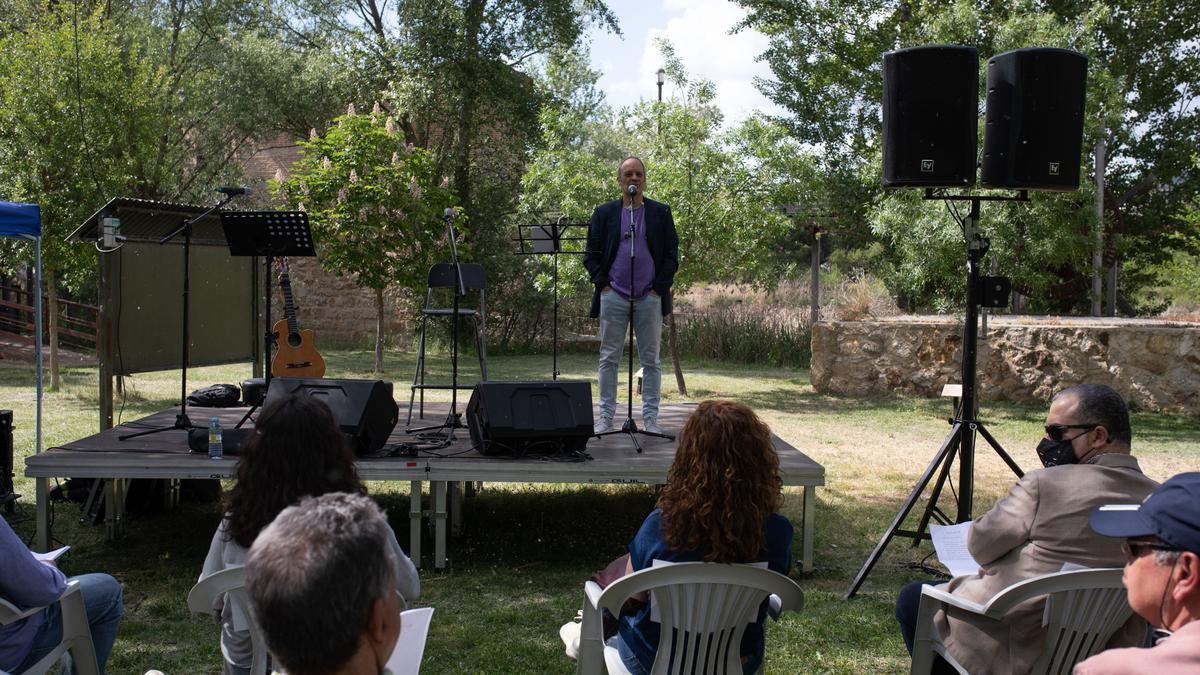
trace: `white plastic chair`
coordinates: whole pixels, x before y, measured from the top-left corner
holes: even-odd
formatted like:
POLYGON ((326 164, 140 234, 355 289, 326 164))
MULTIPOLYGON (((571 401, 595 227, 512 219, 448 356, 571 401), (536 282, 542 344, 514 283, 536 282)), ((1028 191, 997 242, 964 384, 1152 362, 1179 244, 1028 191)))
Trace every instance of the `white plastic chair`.
POLYGON ((586 582, 577 671, 581 675, 597 675, 604 672, 627 673, 616 649, 604 645, 602 616, 605 609, 617 616, 627 597, 648 590, 661 621, 660 643, 651 675, 674 673, 741 675, 740 643, 748 622, 753 621, 760 605, 770 595, 778 596, 777 612, 798 611, 803 607, 803 592, 795 581, 777 572, 755 566, 693 562, 648 568, 619 579, 603 590, 593 581, 586 582), (696 649, 696 645, 712 645, 704 649, 696 649))
POLYGON ((1122 582, 1123 568, 1107 568, 1069 571, 1044 575, 1013 584, 984 604, 975 603, 928 585, 923 587, 916 628, 911 674, 918 675, 930 674, 935 652, 962 673, 967 672, 947 651, 934 625, 934 618, 938 610, 952 607, 982 617, 999 620, 1019 603, 1047 594, 1047 608, 1044 615, 1045 637, 1042 653, 1032 667, 1032 673, 1050 675, 1069 674, 1076 663, 1103 650, 1110 637, 1122 627, 1132 614, 1122 582))
POLYGON ((221 594, 226 594, 235 600, 245 613, 246 621, 252 644, 252 660, 250 670, 250 675, 265 675, 267 671, 269 656, 263 632, 250 611, 251 606, 245 587, 245 566, 235 566, 223 570, 205 578, 195 584, 188 594, 187 603, 190 611, 194 614, 211 615, 216 598, 221 594))
MULTIPOLYGON (((48 672, 57 667, 63 654, 69 651, 76 675, 99 675, 99 668, 92 639, 83 598, 77 581, 69 581, 67 588, 57 601, 61 603, 62 629, 62 642, 25 672, 34 675, 40 675, 48 672)), ((45 606, 30 608, 22 610, 5 600, 0 599, 0 625, 5 625, 30 616, 42 610, 45 606)))

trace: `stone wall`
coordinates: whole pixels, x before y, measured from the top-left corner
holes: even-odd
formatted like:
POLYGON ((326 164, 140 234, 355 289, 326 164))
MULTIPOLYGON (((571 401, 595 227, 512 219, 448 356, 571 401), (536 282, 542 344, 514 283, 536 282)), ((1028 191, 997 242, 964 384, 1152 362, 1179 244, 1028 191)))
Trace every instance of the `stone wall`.
MULTIPOLYGON (((1141 320, 1060 318, 1056 317, 992 317, 979 345, 977 368, 980 399, 1044 403, 1060 388, 1083 382, 1104 383, 1116 388, 1133 406, 1145 409, 1179 411, 1200 415, 1200 324, 1141 320)), ((852 396, 865 396, 898 393, 936 397, 945 383, 960 383, 962 320, 921 317, 899 317, 887 320, 854 322, 820 322, 813 328, 811 381, 818 392, 852 396)))
MULTIPOLYGON (((373 344, 377 322, 374 291, 358 287, 351 278, 337 276, 324 271, 315 258, 290 258, 289 263, 289 276, 297 309, 297 320, 301 328, 313 330, 318 352, 323 344, 373 344)), ((409 310, 393 290, 384 295, 386 334, 390 342, 407 341, 410 322, 409 310)), ((282 318, 282 296, 278 289, 278 274, 272 279, 273 291, 272 322, 282 318)))

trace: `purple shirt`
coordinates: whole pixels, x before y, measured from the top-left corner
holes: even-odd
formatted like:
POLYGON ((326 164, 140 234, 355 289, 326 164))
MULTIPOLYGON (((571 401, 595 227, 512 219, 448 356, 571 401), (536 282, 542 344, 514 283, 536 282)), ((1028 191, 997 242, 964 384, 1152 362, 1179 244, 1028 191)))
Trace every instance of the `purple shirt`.
MULTIPOLYGON (((53 604, 66 589, 66 577, 61 571, 36 560, 22 541, 4 520, 0 518, 0 597, 22 609, 53 604)), ((0 627, 0 670, 12 670, 21 664, 30 651, 35 633, 46 620, 46 611, 42 610, 22 620, 0 627)))
POLYGON ((654 262, 646 241, 645 214, 645 206, 632 210, 635 237, 630 235, 630 209, 621 208, 621 223, 620 227, 621 237, 616 257, 608 274, 610 287, 624 298, 639 299, 647 295, 651 288, 655 275, 654 262), (630 292, 631 245, 636 245, 633 274, 634 290, 630 292))

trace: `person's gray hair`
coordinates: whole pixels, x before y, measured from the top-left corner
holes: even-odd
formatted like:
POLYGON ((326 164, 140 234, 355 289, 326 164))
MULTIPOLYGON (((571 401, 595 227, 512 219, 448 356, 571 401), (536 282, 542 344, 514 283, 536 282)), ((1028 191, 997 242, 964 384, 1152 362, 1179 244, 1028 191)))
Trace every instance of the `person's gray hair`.
POLYGON ((1164 566, 1169 565, 1174 565, 1184 552, 1180 550, 1154 550, 1154 557, 1156 565, 1164 566))
POLYGON ((333 672, 346 663, 357 650, 361 633, 366 629, 373 601, 387 596, 393 565, 388 544, 389 526, 382 511, 366 495, 331 493, 307 498, 284 510, 259 534, 251 548, 247 564, 246 585, 255 618, 264 631, 269 650, 290 675, 306 675, 333 672))
POLYGON ((1131 445, 1131 427, 1128 407, 1121 395, 1109 386, 1101 384, 1081 384, 1070 387, 1059 392, 1054 397, 1054 401, 1064 396, 1071 396, 1077 398, 1079 415, 1089 423, 1097 423, 1105 427, 1111 440, 1127 445, 1131 445))

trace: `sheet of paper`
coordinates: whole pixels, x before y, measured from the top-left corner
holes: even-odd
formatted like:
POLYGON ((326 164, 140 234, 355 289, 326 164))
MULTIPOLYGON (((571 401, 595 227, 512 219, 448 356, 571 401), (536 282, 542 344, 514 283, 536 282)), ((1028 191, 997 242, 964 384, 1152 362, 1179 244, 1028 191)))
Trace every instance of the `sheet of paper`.
POLYGON ((929 530, 939 562, 946 567, 953 576, 970 575, 978 574, 979 564, 970 554, 967 544, 971 521, 959 524, 946 526, 936 525, 930 525, 929 530))
POLYGON ((69 550, 70 546, 68 545, 45 553, 31 552, 35 559, 42 561, 52 561, 56 560, 69 550))
POLYGON ((418 675, 434 607, 424 607, 401 612, 401 631, 395 647, 384 667, 393 675, 418 675))

